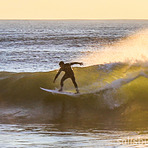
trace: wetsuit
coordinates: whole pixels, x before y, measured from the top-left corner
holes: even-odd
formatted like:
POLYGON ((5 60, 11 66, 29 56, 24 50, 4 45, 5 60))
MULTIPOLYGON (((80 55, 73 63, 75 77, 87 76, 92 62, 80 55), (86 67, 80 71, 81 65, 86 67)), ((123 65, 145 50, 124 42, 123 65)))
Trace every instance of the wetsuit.
POLYGON ((83 64, 78 62, 75 62, 71 63, 67 63, 63 64, 63 65, 59 70, 55 77, 54 82, 56 79, 63 70, 65 73, 63 77, 62 78, 60 83, 61 87, 59 91, 62 91, 63 89, 64 81, 69 78, 71 78, 72 81, 76 89, 77 93, 79 92, 77 82, 76 84, 74 73, 71 67, 71 65, 78 64, 82 65, 83 64))
POLYGON ((61 72, 62 71, 66 72, 65 73, 61 80, 61 84, 60 82, 61 87, 63 87, 63 83, 66 79, 71 78, 72 81, 76 89, 77 87, 78 89, 77 82, 76 84, 74 73, 71 67, 71 64, 69 63, 68 63, 64 64, 64 66, 62 68, 61 67, 59 71, 61 72))

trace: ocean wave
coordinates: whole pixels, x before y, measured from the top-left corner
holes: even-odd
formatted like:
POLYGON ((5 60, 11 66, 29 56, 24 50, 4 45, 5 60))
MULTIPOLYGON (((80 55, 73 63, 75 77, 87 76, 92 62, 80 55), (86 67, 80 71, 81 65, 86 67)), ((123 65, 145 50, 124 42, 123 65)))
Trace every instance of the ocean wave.
MULTIPOLYGON (((49 89, 54 89, 59 87, 60 78, 62 77, 62 74, 55 84, 52 83, 55 75, 57 71, 43 72, 26 73, 22 73, 0 72, 0 95, 1 117, 1 121, 27 121, 34 122, 41 121, 43 122, 59 120, 92 120, 90 119, 97 120, 95 119, 103 120, 116 117, 116 119, 133 120, 141 119, 145 120, 148 114, 147 106, 148 102, 147 100, 148 92, 148 67, 140 65, 131 65, 120 63, 114 63, 110 64, 96 65, 87 67, 79 68, 74 68, 74 70, 79 87, 80 91, 80 95, 74 96, 69 96, 49 93, 42 90, 39 88, 41 87, 49 89), (8 109, 13 111, 8 113, 8 109)), ((75 92, 74 86, 70 80, 66 80, 64 87, 64 91, 70 91, 75 92)))

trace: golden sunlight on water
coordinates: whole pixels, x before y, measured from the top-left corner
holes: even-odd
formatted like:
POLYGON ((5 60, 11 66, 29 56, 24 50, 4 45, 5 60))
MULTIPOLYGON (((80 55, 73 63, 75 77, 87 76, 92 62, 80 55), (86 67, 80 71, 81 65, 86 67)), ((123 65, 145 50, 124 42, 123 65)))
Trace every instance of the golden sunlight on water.
POLYGON ((128 148, 135 147, 139 148, 148 146, 147 131, 142 132, 134 130, 135 131, 130 131, 117 129, 113 130, 100 130, 96 128, 89 129, 81 128, 76 129, 70 128, 66 128, 62 127, 57 124, 19 124, 15 125, 4 124, 0 124, 0 129, 2 134, 0 136, 0 147, 38 147, 36 148, 45 147, 71 147, 75 148, 80 147, 87 147, 112 148, 110 147, 122 148, 126 147, 128 148))
POLYGON ((110 63, 120 62, 129 63, 138 63, 136 62, 142 63, 147 61, 148 57, 148 41, 147 43, 148 35, 148 30, 142 30, 128 37, 117 42, 112 45, 103 47, 103 50, 101 49, 90 53, 85 56, 83 56, 81 60, 88 66, 89 65, 101 64, 110 63))

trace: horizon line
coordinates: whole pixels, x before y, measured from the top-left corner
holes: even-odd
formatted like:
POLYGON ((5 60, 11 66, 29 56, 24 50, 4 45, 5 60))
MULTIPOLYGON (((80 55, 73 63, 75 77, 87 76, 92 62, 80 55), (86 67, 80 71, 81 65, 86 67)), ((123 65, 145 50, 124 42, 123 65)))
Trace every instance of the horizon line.
POLYGON ((25 20, 23 21, 28 20, 39 20, 48 21, 52 21, 56 20, 54 21, 59 20, 85 20, 83 21, 87 20, 91 20, 89 21, 94 20, 148 20, 148 19, 144 19, 138 18, 137 19, 133 18, 129 19, 130 18, 126 19, 123 19, 125 18, 121 19, 116 18, 110 19, 111 18, 107 19, 106 18, 104 19, 94 19, 96 18, 92 19, 82 19, 84 18, 80 19, 69 19, 71 18, 62 19, 58 18, 60 19, 35 19, 31 18, 33 19, 23 18, 21 19, 0 19, 1 21, 4 20, 19 20, 17 21, 21 20, 25 20))

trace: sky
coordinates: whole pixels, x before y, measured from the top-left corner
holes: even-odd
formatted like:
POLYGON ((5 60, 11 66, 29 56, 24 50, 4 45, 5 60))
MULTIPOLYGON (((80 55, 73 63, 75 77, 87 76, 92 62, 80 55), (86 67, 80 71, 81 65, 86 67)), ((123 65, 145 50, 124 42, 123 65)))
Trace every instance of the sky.
POLYGON ((49 19, 47 20, 54 19, 148 19, 148 0, 0 0, 0 19, 49 19))

